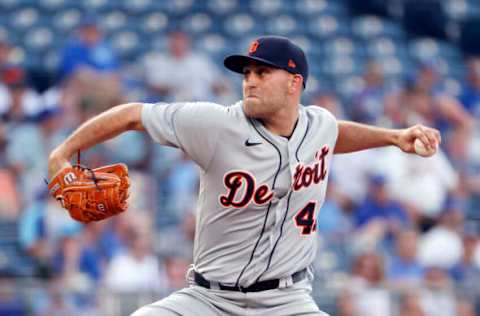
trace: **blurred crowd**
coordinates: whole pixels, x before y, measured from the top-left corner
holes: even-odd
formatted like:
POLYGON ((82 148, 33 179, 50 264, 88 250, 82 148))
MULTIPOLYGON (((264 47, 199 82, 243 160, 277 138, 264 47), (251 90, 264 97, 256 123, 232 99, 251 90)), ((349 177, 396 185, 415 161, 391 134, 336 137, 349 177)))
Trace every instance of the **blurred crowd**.
MULTIPOLYGON (((122 315, 185 286, 185 272, 192 259, 198 174, 197 168, 181 151, 156 145, 143 133, 129 132, 83 153, 81 162, 92 167, 122 161, 129 166, 133 184, 129 211, 106 221, 87 225, 76 223, 46 192, 47 162, 49 152, 83 121, 115 105, 132 101, 151 102, 210 101, 228 105, 241 98, 240 89, 235 84, 238 79, 227 75, 209 57, 192 51, 190 34, 177 30, 168 33, 168 48, 163 51, 153 51, 130 63, 122 63, 108 44, 95 20, 86 18, 62 49, 57 74, 35 73, 14 63, 15 46, 4 37, 0 40, 0 221, 14 225, 18 233, 17 247, 27 259, 23 270, 19 263, 0 264, 0 315, 122 315), (22 295, 22 284, 27 284, 29 295, 22 295), (30 284, 32 279, 38 281, 39 287, 30 284)), ((434 60, 422 61, 397 87, 386 85, 380 66, 372 59, 366 67, 360 92, 347 100, 322 87, 305 95, 303 103, 328 108, 336 117, 386 127, 401 128, 420 123, 437 128, 442 132, 442 143, 436 156, 424 159, 390 147, 334 157, 326 201, 318 217, 319 252, 315 263, 316 277, 313 296, 324 310, 338 316, 461 316, 475 315, 480 309, 480 124, 480 57, 465 56, 468 71, 460 97, 450 95, 434 60)))

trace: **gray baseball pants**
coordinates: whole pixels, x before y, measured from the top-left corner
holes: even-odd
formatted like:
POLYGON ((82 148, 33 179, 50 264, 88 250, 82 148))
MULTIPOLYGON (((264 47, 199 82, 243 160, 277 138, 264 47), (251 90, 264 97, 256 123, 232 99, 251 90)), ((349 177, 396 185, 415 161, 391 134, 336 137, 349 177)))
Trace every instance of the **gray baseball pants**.
POLYGON ((320 311, 314 301, 310 294, 311 290, 310 284, 308 280, 303 280, 289 287, 257 292, 250 292, 246 293, 230 291, 209 289, 195 285, 189 287, 176 292, 165 298, 154 303, 144 306, 135 312, 130 316, 269 316, 273 315, 278 316, 329 316, 325 313, 320 311))

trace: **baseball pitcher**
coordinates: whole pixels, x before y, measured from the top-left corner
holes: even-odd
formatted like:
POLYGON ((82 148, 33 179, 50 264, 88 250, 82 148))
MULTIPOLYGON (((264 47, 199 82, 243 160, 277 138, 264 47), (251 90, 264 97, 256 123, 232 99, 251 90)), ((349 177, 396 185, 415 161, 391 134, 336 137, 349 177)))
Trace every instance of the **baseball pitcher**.
POLYGON ((408 153, 414 153, 414 141, 418 138, 428 151, 427 156, 434 154, 440 141, 439 131, 419 125, 403 130, 383 129, 345 121, 338 121, 326 110, 316 106, 305 106, 298 104, 308 77, 308 64, 303 50, 285 37, 265 36, 252 43, 246 55, 234 55, 226 58, 224 64, 230 70, 243 74, 243 100, 231 106, 224 106, 207 102, 160 104, 131 103, 117 106, 84 123, 64 142, 51 153, 49 161, 49 172, 57 189, 51 194, 63 202, 74 218, 84 221, 99 220, 118 213, 115 203, 102 203, 101 190, 111 190, 105 196, 118 195, 119 208, 124 211, 128 178, 125 168, 104 168, 99 171, 120 170, 119 176, 109 172, 111 184, 104 189, 95 187, 95 170, 79 170, 69 163, 70 157, 79 150, 83 150, 128 130, 146 131, 157 144, 181 148, 198 164, 201 174, 193 264, 188 274, 189 286, 157 302, 138 309, 133 316, 216 315, 327 315, 319 310, 310 294, 312 278, 311 266, 316 254, 316 218, 324 200, 333 155, 383 146, 393 145, 408 153), (77 169, 77 180, 66 183, 62 176, 77 169), (77 190, 94 190, 77 198, 77 190), (98 208, 99 203, 110 205, 107 212, 98 208), (90 197, 91 204, 82 203, 82 199, 90 197), (80 179, 84 185, 78 186, 80 179))

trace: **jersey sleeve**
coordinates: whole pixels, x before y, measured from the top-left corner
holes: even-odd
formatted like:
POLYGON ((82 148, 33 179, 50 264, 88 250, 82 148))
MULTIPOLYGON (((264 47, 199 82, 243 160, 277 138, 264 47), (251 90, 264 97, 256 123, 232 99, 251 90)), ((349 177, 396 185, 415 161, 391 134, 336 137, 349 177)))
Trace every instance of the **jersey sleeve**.
POLYGON ((328 130, 329 131, 328 136, 328 140, 334 149, 338 136, 339 132, 339 130, 338 122, 335 116, 328 110, 324 108, 319 106, 314 105, 309 107, 310 109, 314 109, 315 111, 319 112, 324 122, 323 124, 325 124, 329 127, 328 130))
POLYGON ((182 149, 185 152, 203 169, 207 169, 210 162, 213 158, 221 129, 221 127, 227 118, 226 114, 226 108, 218 104, 199 102, 194 102, 190 103, 175 103, 167 104, 163 103, 153 104, 144 104, 142 111, 142 122, 146 130, 153 140, 161 144, 182 149))

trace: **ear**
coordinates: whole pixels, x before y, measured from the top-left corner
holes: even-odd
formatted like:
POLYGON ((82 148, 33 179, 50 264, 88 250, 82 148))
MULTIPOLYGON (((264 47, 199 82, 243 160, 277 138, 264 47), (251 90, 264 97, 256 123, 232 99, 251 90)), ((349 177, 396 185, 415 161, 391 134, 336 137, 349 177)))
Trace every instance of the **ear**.
POLYGON ((293 75, 292 79, 289 84, 289 92, 292 93, 293 93, 299 90, 301 91, 303 88, 303 79, 301 75, 296 74, 294 75, 293 75))

